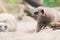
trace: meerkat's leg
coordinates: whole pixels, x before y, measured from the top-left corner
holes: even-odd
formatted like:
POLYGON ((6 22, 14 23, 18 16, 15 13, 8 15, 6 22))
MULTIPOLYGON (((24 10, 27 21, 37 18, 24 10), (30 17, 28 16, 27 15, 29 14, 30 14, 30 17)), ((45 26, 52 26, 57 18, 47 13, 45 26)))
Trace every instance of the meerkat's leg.
POLYGON ((37 28, 36 32, 38 32, 42 29, 43 25, 44 24, 42 24, 39 22, 38 21, 37 28))

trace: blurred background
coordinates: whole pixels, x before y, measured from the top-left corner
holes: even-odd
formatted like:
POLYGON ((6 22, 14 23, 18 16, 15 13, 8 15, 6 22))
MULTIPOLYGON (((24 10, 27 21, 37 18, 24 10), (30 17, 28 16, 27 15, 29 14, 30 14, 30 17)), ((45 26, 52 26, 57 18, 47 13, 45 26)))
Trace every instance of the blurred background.
POLYGON ((54 7, 60 7, 60 0, 44 0, 43 3, 45 6, 54 7))
MULTIPOLYGON (((35 7, 30 6, 29 8, 26 4, 27 3, 23 1, 25 0, 0 0, 0 10, 1 8, 0 12, 3 13, 3 12, 6 13, 6 12, 9 13, 17 14, 18 13, 19 14, 20 13, 24 14, 26 9, 27 10, 29 10, 32 14, 32 11, 31 10, 35 7)), ((60 10, 60 0, 32 0, 40 4, 43 4, 45 6, 52 7, 56 9, 60 10)))

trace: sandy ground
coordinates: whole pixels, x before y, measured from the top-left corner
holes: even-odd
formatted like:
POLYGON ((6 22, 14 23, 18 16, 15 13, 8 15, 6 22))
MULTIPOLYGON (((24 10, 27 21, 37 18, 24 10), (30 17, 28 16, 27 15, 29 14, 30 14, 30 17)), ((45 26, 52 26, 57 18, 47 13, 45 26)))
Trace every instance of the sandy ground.
POLYGON ((30 17, 26 16, 24 17, 23 18, 19 23, 18 21, 18 25, 17 30, 16 32, 0 32, 0 40, 60 40, 60 30, 56 30, 54 31, 49 28, 50 29, 45 29, 40 31, 39 33, 35 33, 35 29, 36 29, 37 22, 30 17))

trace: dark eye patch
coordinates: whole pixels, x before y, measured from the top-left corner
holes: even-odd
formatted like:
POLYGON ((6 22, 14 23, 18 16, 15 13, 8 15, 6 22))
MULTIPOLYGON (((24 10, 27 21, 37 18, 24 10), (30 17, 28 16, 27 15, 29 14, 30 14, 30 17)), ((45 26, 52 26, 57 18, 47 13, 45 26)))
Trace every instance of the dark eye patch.
POLYGON ((36 12, 33 14, 38 15, 39 12, 36 12))
POLYGON ((7 29, 7 25, 5 25, 5 29, 7 29))

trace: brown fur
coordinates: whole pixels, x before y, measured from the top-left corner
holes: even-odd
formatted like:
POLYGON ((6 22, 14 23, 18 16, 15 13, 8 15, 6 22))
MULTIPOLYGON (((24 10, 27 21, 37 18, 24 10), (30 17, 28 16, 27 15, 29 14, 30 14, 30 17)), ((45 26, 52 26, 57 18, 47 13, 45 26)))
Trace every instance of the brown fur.
POLYGON ((45 14, 38 14, 37 19, 38 22, 37 27, 37 32, 39 32, 43 27, 43 30, 46 26, 50 25, 50 23, 52 20, 53 19, 45 14))
POLYGON ((55 22, 57 23, 52 23, 51 26, 52 29, 53 27, 53 30, 60 29, 60 23, 58 22, 59 23, 55 22))

